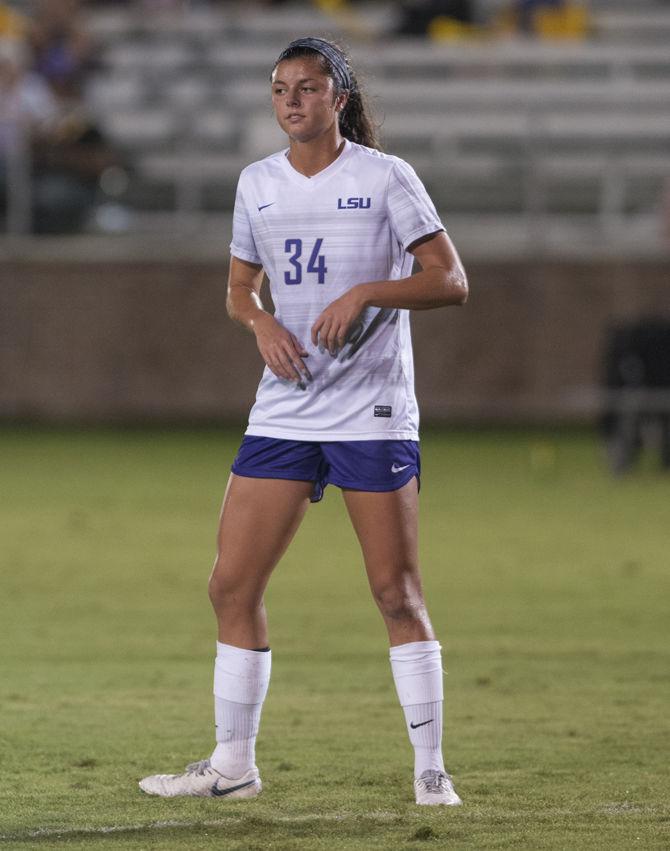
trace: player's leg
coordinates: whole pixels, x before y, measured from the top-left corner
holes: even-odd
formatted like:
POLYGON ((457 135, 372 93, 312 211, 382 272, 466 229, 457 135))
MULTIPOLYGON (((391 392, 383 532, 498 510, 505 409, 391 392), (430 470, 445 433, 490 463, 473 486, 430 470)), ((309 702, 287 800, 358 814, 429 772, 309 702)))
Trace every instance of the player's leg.
POLYGON ((417 479, 413 478, 398 490, 379 492, 343 489, 343 497, 362 550, 371 591, 386 625, 391 647, 411 642, 433 641, 434 635, 424 600, 418 562, 418 494, 417 479))
POLYGON ((263 595, 271 574, 291 541, 307 509, 314 486, 312 482, 239 476, 232 473, 230 478, 221 510, 217 542, 217 554, 209 582, 209 596, 217 618, 219 642, 249 650, 266 647, 268 643, 267 621, 263 601, 263 595))
POLYGON ((414 478, 398 489, 384 492, 371 492, 343 489, 344 499, 363 552, 370 587, 388 630, 392 671, 399 699, 404 711, 409 737, 415 753, 415 790, 417 803, 455 805, 461 803, 445 770, 442 753, 442 717, 443 689, 441 647, 435 638, 424 600, 418 561, 418 480, 414 478))
POLYGON ((218 620, 218 636, 214 680, 214 695, 217 745, 211 757, 211 764, 226 777, 238 778, 255 765, 255 742, 263 703, 269 686, 271 660, 263 595, 271 574, 291 541, 307 509, 313 488, 311 482, 236 476, 233 472, 224 498, 219 526, 217 555, 209 583, 209 595, 218 620))
POLYGON ((214 681, 216 732, 217 745, 210 758, 193 764, 182 775, 156 775, 141 780, 140 787, 146 792, 168 797, 180 795, 212 796, 237 798, 256 796, 262 788, 255 762, 255 744, 263 702, 269 686, 271 655, 267 642, 267 630, 263 594, 271 573, 288 546, 308 506, 314 486, 312 482, 277 479, 253 478, 231 474, 220 516, 217 556, 209 583, 209 592, 219 625, 214 681))

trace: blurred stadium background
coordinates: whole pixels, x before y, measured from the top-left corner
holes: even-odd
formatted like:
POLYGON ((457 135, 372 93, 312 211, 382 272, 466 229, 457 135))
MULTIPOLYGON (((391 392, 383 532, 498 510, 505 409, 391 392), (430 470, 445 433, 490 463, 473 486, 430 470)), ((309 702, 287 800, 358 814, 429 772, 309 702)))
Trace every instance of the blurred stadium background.
MULTIPOLYGON (((644 320, 665 324, 670 313, 670 3, 659 0, 458 0, 399 2, 178 2, 174 0, 80 4, 75 0, 17 0, 0 5, 2 236, 0 240, 0 419, 56 422, 235 421, 245 418, 261 368, 253 341, 224 317, 224 297, 234 189, 241 167, 284 145, 268 104, 268 74, 278 50, 299 33, 329 34, 342 39, 360 68, 380 121, 386 151, 408 158, 423 178, 467 265, 473 294, 466 310, 414 316, 418 392, 425 422, 595 422, 603 409, 604 356, 614 329, 644 320)), ((638 390, 645 382, 640 356, 629 371, 638 390)), ((655 388, 652 403, 667 412, 667 397, 655 388)), ((618 372, 609 384, 627 384, 618 372)))

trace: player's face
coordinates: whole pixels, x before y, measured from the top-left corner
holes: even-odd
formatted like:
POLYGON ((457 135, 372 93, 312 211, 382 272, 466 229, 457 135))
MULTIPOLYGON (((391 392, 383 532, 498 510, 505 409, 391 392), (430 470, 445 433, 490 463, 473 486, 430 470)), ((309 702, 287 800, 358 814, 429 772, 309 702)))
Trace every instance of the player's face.
POLYGON ((272 77, 272 96, 273 106, 278 123, 292 141, 307 142, 331 132, 337 125, 339 114, 346 101, 346 95, 336 96, 332 78, 323 73, 319 61, 309 57, 302 57, 281 62, 274 71, 272 77))

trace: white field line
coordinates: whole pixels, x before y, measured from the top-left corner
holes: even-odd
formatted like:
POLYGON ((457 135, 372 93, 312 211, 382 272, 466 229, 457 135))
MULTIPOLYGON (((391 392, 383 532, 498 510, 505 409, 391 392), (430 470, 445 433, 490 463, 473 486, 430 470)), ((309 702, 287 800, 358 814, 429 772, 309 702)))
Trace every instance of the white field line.
MULTIPOLYGON (((86 835, 104 835, 116 833, 131 833, 149 830, 155 830, 223 827, 232 822, 240 822, 233 814, 225 818, 205 821, 159 821, 139 824, 104 826, 96 828, 89 827, 53 829, 45 828, 23 832, 0 834, 0 842, 15 841, 23 841, 31 839, 65 838, 86 835)), ((353 819, 389 822, 402 818, 398 813, 378 811, 365 814, 342 813, 338 814, 308 814, 292 816, 272 816, 266 820, 271 823, 302 823, 327 821, 340 822, 353 819)))

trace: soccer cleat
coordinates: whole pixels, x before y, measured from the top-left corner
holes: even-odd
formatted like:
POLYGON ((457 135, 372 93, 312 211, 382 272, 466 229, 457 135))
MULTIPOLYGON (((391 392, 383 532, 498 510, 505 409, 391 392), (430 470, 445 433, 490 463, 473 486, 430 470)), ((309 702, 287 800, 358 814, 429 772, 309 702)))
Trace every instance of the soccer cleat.
POLYGON ((441 771, 429 769, 425 771, 416 779, 414 785, 417 805, 436 805, 457 806, 463 804, 454 789, 450 775, 441 771))
POLYGON ((244 798, 256 797, 261 791, 262 786, 258 770, 255 766, 237 779, 227 778, 211 766, 209 758, 187 765, 184 774, 164 775, 152 775, 139 781, 139 787, 147 794, 165 797, 187 796, 208 797, 244 798))

